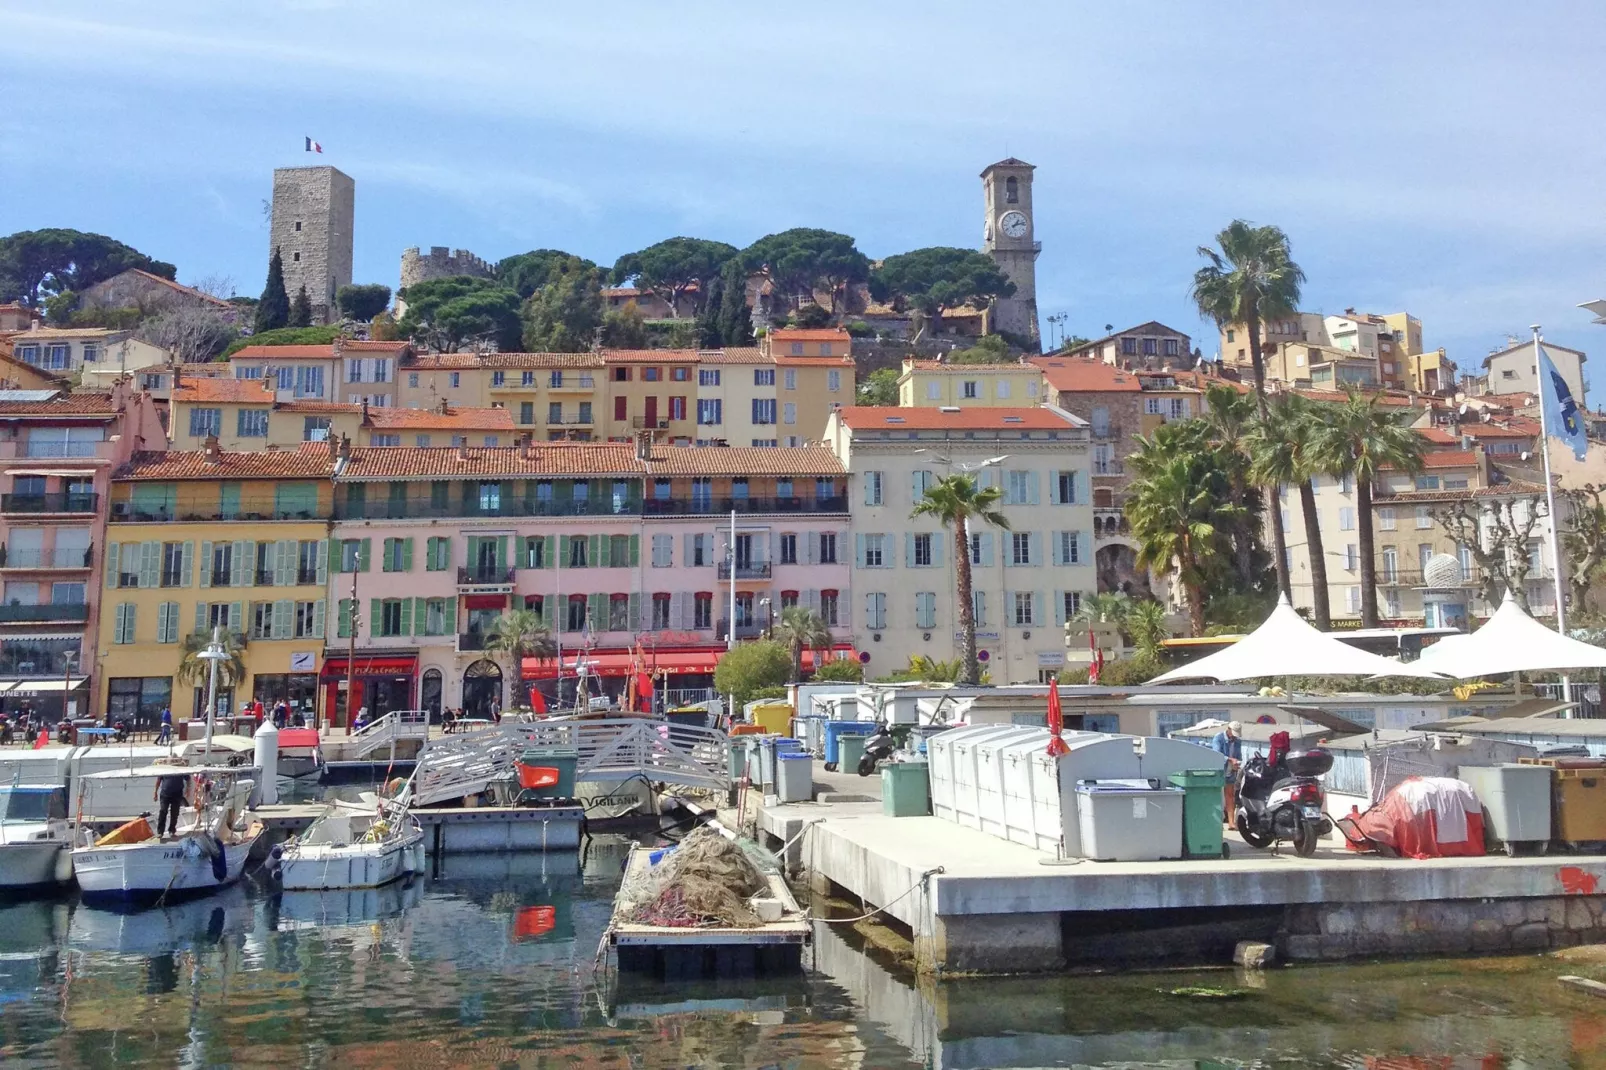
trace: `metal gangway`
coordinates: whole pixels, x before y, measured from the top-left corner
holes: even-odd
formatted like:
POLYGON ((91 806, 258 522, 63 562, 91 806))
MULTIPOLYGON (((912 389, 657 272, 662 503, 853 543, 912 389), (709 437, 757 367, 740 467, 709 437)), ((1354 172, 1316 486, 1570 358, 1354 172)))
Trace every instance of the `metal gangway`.
POLYGON ((567 747, 578 751, 576 781, 620 785, 637 776, 653 782, 720 791, 730 788, 727 736, 724 732, 648 718, 631 717, 595 720, 581 719, 501 723, 464 734, 431 740, 420 753, 410 784, 412 806, 426 806, 483 792, 492 782, 515 776, 514 766, 526 749, 534 747, 567 747))
POLYGON ((365 725, 363 729, 349 736, 343 753, 348 760, 365 759, 382 748, 389 748, 393 759, 396 743, 405 740, 427 741, 429 733, 429 712, 424 710, 389 711, 376 720, 365 725))

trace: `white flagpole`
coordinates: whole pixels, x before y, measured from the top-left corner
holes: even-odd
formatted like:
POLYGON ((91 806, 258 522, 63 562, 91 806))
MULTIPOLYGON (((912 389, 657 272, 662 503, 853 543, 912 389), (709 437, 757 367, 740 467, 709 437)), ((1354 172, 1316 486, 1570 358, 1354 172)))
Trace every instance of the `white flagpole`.
POLYGON ((729 607, 729 620, 727 642, 727 650, 734 650, 736 645, 735 629, 736 625, 736 543, 736 511, 733 507, 730 517, 729 542, 728 551, 730 574, 729 607))
MULTIPOLYGON (((1561 575, 1562 560, 1559 549, 1558 527, 1559 519, 1556 508, 1553 480, 1550 466, 1549 431, 1546 415, 1545 392, 1551 386, 1546 382, 1541 353, 1540 325, 1531 325, 1533 336, 1535 365, 1541 427, 1541 450, 1548 514, 1548 538, 1552 560, 1553 581, 1558 633, 1566 635, 1564 598, 1561 575)), ((1562 678, 1563 700, 1571 703, 1570 678, 1564 674, 1562 678)))

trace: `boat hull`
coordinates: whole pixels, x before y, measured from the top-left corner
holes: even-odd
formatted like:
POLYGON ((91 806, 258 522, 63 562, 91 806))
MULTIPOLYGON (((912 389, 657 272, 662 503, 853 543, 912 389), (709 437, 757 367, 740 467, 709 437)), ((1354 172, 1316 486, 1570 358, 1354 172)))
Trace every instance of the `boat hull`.
POLYGON ((196 842, 185 836, 171 841, 82 848, 72 853, 74 867, 85 903, 96 906, 139 908, 161 902, 173 902, 210 893, 239 881, 253 845, 262 832, 260 824, 238 842, 218 847, 224 853, 221 877, 215 870, 213 860, 196 842))
POLYGON ((422 868, 423 833, 415 829, 408 835, 378 844, 285 846, 279 860, 280 884, 284 891, 320 890, 379 887, 422 868))
POLYGON ((39 840, 19 843, 0 844, 0 891, 15 892, 53 887, 71 880, 72 869, 68 843, 61 840, 39 840))

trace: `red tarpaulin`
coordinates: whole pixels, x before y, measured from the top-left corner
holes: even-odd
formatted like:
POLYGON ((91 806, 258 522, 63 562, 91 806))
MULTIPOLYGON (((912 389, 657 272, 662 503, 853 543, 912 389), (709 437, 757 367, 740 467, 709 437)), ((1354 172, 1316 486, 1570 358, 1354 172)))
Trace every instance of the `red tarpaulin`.
POLYGON ((490 595, 468 595, 464 597, 465 607, 470 610, 479 609, 504 609, 507 604, 507 594, 492 594, 490 595))
POLYGON ((1468 784, 1449 777, 1410 777, 1391 790, 1380 803, 1358 816, 1340 818, 1336 823, 1352 850, 1376 851, 1390 857, 1422 858, 1480 856, 1485 853, 1483 812, 1479 801, 1468 784))
POLYGON ((315 729, 301 729, 287 728, 278 730, 278 746, 281 752, 291 748, 300 748, 317 749, 319 745, 319 732, 315 729))

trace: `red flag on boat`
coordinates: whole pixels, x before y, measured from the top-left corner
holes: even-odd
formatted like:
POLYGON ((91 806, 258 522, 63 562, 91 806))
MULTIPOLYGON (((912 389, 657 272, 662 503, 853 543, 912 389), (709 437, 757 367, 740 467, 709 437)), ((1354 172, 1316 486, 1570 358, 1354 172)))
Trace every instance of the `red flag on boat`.
POLYGON ((650 672, 641 671, 636 674, 636 694, 638 701, 644 704, 647 710, 651 710, 654 690, 650 672))
POLYGON ((531 684, 529 690, 529 696, 530 706, 533 712, 540 715, 545 716, 548 712, 546 702, 542 693, 537 685, 531 684))
POLYGON ((1051 735, 1046 751, 1052 756, 1060 755, 1068 752, 1068 747, 1061 736, 1064 726, 1057 681, 1048 684, 1047 724, 1051 735))
POLYGON ((39 729, 32 750, 38 750, 44 748, 48 743, 50 734, 47 727, 41 726, 39 729))
POLYGON ((1099 682, 1104 662, 1102 651, 1097 643, 1094 628, 1090 625, 1088 633, 1091 658, 1090 662, 1088 683, 1095 684, 1099 682))

